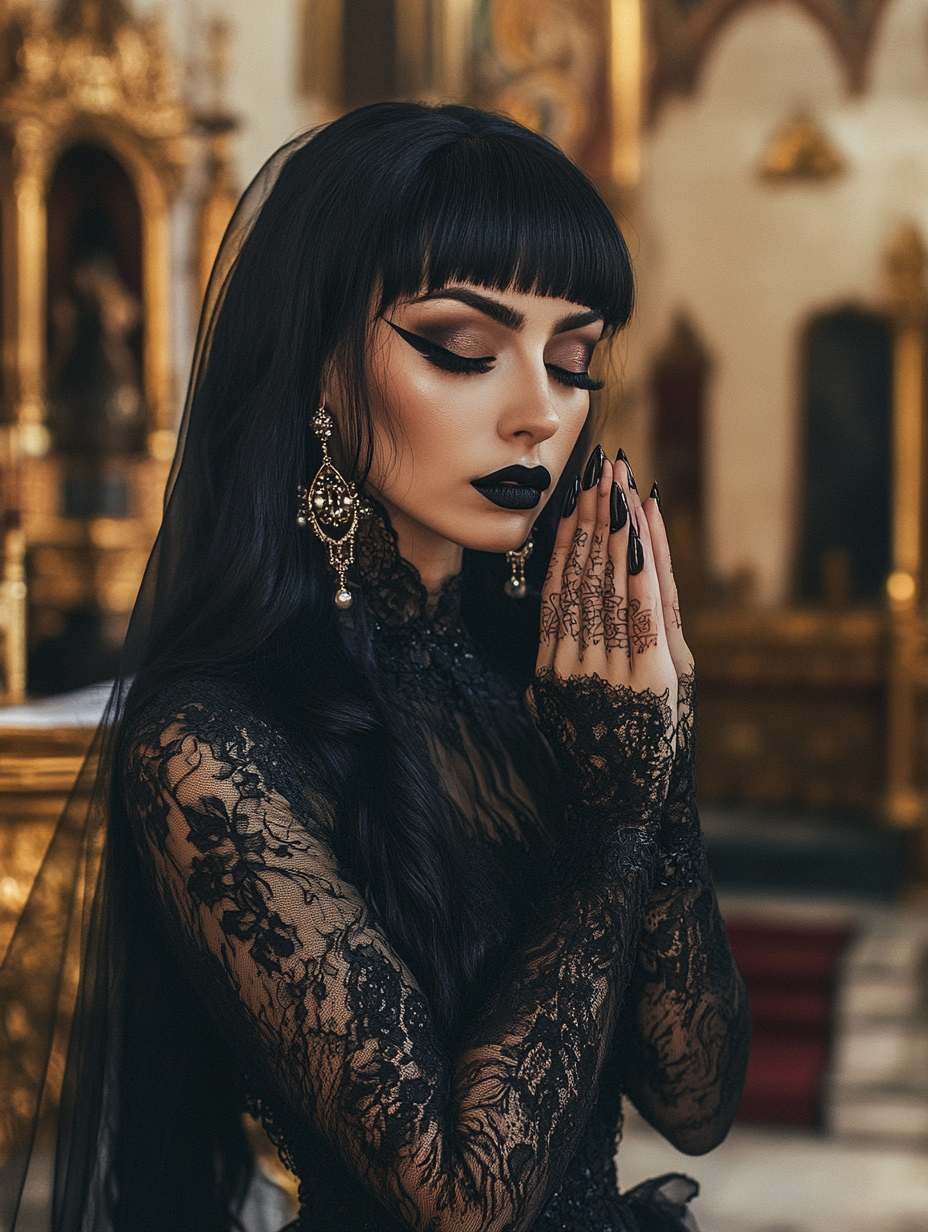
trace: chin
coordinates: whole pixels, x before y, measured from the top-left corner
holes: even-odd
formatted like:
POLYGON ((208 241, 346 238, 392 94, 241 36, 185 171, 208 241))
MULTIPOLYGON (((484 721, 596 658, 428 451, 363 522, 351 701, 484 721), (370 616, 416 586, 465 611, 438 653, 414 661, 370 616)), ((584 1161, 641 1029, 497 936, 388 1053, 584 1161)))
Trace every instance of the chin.
POLYGON ((449 533, 452 528, 448 527, 442 532, 466 549, 490 553, 503 553, 520 549, 528 537, 542 507, 516 513, 512 511, 498 510, 482 517, 469 516, 463 519, 453 528, 454 533, 449 533))

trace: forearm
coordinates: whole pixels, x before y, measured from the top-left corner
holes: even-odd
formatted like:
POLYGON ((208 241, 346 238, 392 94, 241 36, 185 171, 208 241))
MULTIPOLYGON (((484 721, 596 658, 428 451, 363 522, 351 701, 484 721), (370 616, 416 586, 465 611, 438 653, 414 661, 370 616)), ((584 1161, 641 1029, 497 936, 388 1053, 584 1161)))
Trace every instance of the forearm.
POLYGON ((513 1226, 529 1226, 570 1157, 596 1097, 600 1072, 635 962, 641 923, 651 884, 651 868, 647 860, 635 870, 625 868, 621 879, 600 879, 566 893, 549 906, 557 912, 557 927, 541 926, 504 971, 494 996, 486 1007, 455 1074, 454 1097, 465 1130, 468 1158, 464 1171, 473 1166, 473 1149, 478 1146, 480 1166, 504 1180, 504 1190, 512 1195, 513 1210, 530 1216, 513 1226), (500 1158, 488 1158, 484 1147, 496 1141, 504 1148, 500 1158))
POLYGON ((701 843, 691 843, 686 860, 667 862, 644 913, 636 964, 630 983, 622 1027, 626 1090, 640 1111, 680 1149, 697 1155, 711 1149, 726 1136, 740 1099, 750 1044, 750 1015, 745 988, 731 954, 701 843))

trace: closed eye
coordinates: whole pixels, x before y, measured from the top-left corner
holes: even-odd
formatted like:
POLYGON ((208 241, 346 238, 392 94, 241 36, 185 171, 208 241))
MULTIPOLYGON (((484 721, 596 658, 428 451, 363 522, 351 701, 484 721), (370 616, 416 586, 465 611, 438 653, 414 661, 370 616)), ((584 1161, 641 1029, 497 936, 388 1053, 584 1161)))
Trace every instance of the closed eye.
POLYGON ((576 372, 562 368, 554 364, 546 363, 545 366, 550 375, 557 381, 566 386, 592 391, 601 390, 604 386, 604 382, 595 380, 590 376, 588 371, 576 372))
POLYGON ((426 360, 442 370, 454 373, 481 374, 490 371, 495 360, 495 356, 479 357, 471 357, 463 356, 427 339, 406 330, 384 317, 387 324, 409 345, 422 355, 426 360))

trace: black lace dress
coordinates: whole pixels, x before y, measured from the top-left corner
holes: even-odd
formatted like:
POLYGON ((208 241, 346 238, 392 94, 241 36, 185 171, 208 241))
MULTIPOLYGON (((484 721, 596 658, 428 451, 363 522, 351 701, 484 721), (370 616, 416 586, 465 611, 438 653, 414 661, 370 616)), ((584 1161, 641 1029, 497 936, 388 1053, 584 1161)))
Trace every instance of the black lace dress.
POLYGON ((456 1044, 439 1038, 426 1000, 339 859, 337 805, 309 762, 232 684, 189 680, 162 693, 137 726, 124 782, 146 879, 182 966, 239 1057, 256 1109, 300 1183, 299 1232, 398 1232, 402 1229, 625 1232, 693 1227, 684 1205, 696 1186, 682 1177, 661 1178, 620 1197, 614 1161, 624 1092, 677 1145, 698 1153, 723 1137, 738 1101, 748 1045, 746 1000, 729 952, 705 866, 693 800, 691 725, 683 723, 665 800, 669 753, 659 700, 611 690, 600 681, 536 680, 537 726, 520 691, 469 637, 462 623, 457 583, 447 586, 431 616, 417 574, 387 551, 366 560, 365 597, 378 661, 395 694, 397 713, 429 746, 467 849, 459 873, 485 925, 487 959, 456 1044))

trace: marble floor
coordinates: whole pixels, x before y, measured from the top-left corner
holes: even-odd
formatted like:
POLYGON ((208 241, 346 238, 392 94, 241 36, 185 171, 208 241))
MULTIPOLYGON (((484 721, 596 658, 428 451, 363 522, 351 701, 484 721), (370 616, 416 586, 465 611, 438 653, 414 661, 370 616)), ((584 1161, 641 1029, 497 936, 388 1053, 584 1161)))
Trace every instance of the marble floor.
POLYGON ((706 1156, 695 1158, 680 1154, 635 1114, 628 1116, 619 1156, 622 1189, 628 1188, 647 1177, 673 1171, 685 1172, 700 1182, 701 1194, 691 1205, 701 1232, 928 1232, 928 1151, 837 1140, 803 1132, 736 1126, 722 1145, 706 1156))

